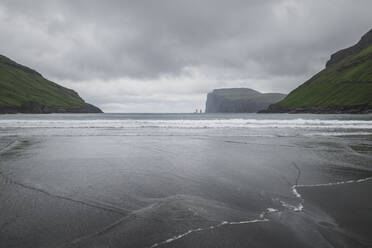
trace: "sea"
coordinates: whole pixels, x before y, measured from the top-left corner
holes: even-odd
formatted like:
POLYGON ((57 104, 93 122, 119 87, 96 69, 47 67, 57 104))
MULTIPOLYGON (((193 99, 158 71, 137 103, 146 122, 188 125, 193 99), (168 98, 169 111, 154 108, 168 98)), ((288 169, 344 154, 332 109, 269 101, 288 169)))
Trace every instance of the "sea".
POLYGON ((258 114, 136 114, 106 113, 102 114, 26 114, 0 115, 0 247, 203 247, 372 247, 372 201, 369 197, 372 189, 372 115, 258 114))

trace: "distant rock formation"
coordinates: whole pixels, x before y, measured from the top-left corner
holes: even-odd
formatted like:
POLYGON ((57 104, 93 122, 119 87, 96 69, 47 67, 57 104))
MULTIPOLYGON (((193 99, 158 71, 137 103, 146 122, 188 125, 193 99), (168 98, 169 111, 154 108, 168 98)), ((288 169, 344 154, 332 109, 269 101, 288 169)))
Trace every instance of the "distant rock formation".
POLYGON ((41 74, 32 69, 17 63, 4 56, 0 55, 0 114, 13 113, 101 113, 102 111, 98 108, 85 102, 75 91, 61 86, 44 78, 41 74))
POLYGON ((216 89, 212 92, 208 93, 207 97, 206 106, 206 113, 251 113, 256 112, 260 110, 266 109, 269 105, 277 102, 283 99, 287 95, 278 93, 261 93, 255 90, 247 88, 226 88, 224 89, 216 89))

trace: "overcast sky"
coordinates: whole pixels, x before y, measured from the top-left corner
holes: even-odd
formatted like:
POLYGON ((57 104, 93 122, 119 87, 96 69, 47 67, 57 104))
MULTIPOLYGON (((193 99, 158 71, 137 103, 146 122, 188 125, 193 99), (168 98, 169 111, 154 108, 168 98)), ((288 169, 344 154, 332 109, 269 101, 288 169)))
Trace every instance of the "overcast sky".
POLYGON ((198 108, 204 109, 206 93, 215 88, 228 87, 248 87, 264 92, 276 92, 287 93, 324 67, 331 53, 356 43, 362 35, 372 28, 372 0, 366 0, 215 0, 131 0, 127 1, 93 0, 44 0, 0 0, 0 53, 20 63, 35 69, 52 81, 75 90, 87 101, 99 106, 106 112, 191 112, 198 108))

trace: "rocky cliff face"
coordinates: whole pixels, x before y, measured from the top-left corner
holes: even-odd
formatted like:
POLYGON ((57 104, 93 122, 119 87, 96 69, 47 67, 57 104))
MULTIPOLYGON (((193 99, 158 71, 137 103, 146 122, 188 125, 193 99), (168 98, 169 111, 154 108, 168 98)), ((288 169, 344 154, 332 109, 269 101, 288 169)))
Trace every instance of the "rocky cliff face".
POLYGON ((87 103, 74 91, 59 85, 46 79, 39 73, 32 69, 17 63, 4 56, 0 55, 0 114, 11 113, 99 113, 103 112, 99 108, 87 103))
POLYGON ((371 30, 364 35, 363 35, 359 42, 353 46, 349 47, 350 48, 343 49, 331 55, 330 60, 327 61, 326 66, 327 67, 329 67, 341 61, 347 57, 358 54, 359 53, 363 50, 369 47, 372 43, 372 30, 371 30))
POLYGON ((228 89, 216 89, 211 92, 207 94, 206 111, 208 113, 251 113, 268 108, 267 107, 271 104, 279 101, 285 97, 285 94, 275 93, 266 93, 264 94, 254 90, 246 88, 232 88, 228 89))

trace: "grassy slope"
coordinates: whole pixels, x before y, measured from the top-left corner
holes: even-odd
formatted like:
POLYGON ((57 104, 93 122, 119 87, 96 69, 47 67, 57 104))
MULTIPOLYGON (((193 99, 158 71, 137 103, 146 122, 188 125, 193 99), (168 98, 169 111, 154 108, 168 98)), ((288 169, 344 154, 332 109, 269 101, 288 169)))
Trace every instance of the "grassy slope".
POLYGON ((339 62, 321 71, 308 81, 293 91, 283 100, 279 102, 280 105, 288 108, 322 106, 349 106, 365 104, 372 106, 372 45, 353 56, 347 57, 339 62))
POLYGON ((39 74, 31 69, 20 65, 3 56, 0 55, 0 106, 8 105, 13 106, 19 106, 23 103, 33 101, 47 106, 66 107, 78 107, 85 104, 84 100, 80 98, 76 92, 58 85, 44 78, 39 74))

